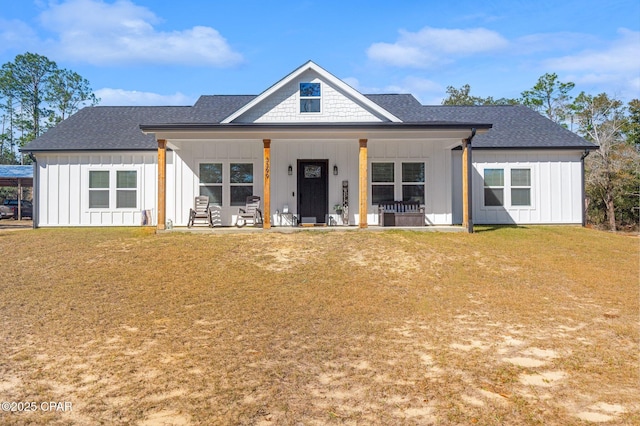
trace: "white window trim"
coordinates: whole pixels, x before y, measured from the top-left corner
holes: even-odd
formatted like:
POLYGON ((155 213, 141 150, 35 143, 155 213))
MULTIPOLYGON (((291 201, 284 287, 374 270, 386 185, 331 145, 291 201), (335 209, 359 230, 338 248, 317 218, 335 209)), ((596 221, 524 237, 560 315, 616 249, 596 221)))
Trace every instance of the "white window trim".
POLYGON ((535 193, 535 179, 537 171, 535 165, 531 164, 507 164, 502 163, 498 164, 486 164, 479 169, 480 175, 480 182, 479 186, 480 198, 480 209, 484 211, 517 210, 535 210, 536 206, 535 204, 536 198, 535 193), (486 188, 484 184, 485 169, 504 169, 504 183, 502 187, 504 194, 504 202, 502 206, 485 206, 485 200, 484 189, 486 188), (512 205, 511 196, 511 188, 528 188, 530 191, 530 205, 524 206, 512 205), (522 186, 511 186, 511 169, 526 169, 530 170, 530 184, 528 187, 522 186))
POLYGON ((398 191, 397 184, 397 166, 395 161, 393 160, 379 159, 381 160, 371 161, 369 162, 369 166, 370 174, 368 178, 369 182, 368 194, 371 206, 373 204, 373 190, 374 186, 393 186, 394 190, 394 200, 397 200, 397 195, 398 191), (394 180, 391 182, 373 182, 373 164, 386 164, 390 163, 394 164, 393 170, 394 174, 394 180))
POLYGON ((136 166, 129 167, 123 166, 118 167, 92 167, 87 170, 86 175, 86 185, 87 191, 86 206, 86 210, 94 212, 99 211, 105 212, 107 211, 130 212, 141 211, 141 177, 142 171, 140 167, 136 166), (135 190, 132 188, 127 188, 117 189, 117 171, 136 171, 136 207, 117 208, 117 190, 135 190), (90 173, 96 171, 109 172, 109 187, 95 190, 109 190, 109 207, 90 207, 89 202, 89 192, 93 190, 90 187, 90 173))
POLYGON ((111 207, 113 199, 113 195, 111 185, 112 174, 110 169, 106 168, 92 168, 87 171, 87 198, 86 202, 87 206, 87 210, 94 211, 106 211, 111 210, 111 207), (94 191, 107 191, 109 196, 109 207, 91 207, 90 203, 91 193, 94 191), (90 188, 91 176, 91 172, 108 172, 108 188, 90 188))
POLYGON ((509 180, 509 190, 510 208, 515 209, 525 209, 530 210, 533 206, 534 199, 533 194, 533 172, 532 167, 522 166, 517 166, 513 167, 510 167, 509 180), (512 189, 529 189, 529 205, 512 205, 512 189), (512 170, 529 170, 529 186, 516 186, 512 185, 512 170))
MULTIPOLYGON (((242 205, 231 205, 231 187, 253 187, 253 191, 255 191, 255 184, 256 178, 255 173, 256 167, 254 161, 243 161, 239 160, 237 161, 229 161, 228 165, 226 166, 229 172, 228 186, 229 194, 229 207, 239 207, 242 205), (250 183, 235 183, 231 182, 231 175, 230 177, 231 169, 231 164, 252 164, 252 169, 253 175, 252 173, 253 181, 250 183)), ((243 207, 246 204, 242 204, 243 207)))
POLYGON ((195 196, 199 195, 201 186, 222 186, 222 197, 223 203, 216 207, 225 208, 233 208, 237 209, 240 206, 231 206, 231 186, 253 186, 253 192, 255 193, 258 187, 259 176, 255 175, 258 170, 258 163, 253 159, 226 159, 222 160, 218 159, 206 159, 198 161, 197 165, 198 172, 194 174, 194 184, 195 182, 194 192, 195 196), (222 183, 214 184, 201 184, 200 179, 199 172, 201 164, 213 164, 213 163, 222 165, 222 183), (230 168, 231 164, 253 164, 253 183, 231 183, 230 168))
POLYGON ((431 169, 430 167, 428 158, 394 158, 392 159, 376 159, 368 161, 368 165, 370 172, 368 178, 369 182, 368 195, 371 205, 374 206, 373 201, 373 185, 394 185, 394 201, 403 200, 403 185, 415 185, 424 184, 424 202, 419 206, 428 208, 430 199, 428 183, 430 179, 429 174, 431 169), (420 183, 404 182, 402 180, 402 163, 423 163, 425 168, 425 182, 420 183), (394 163, 394 182, 373 182, 372 176, 374 163, 394 163))
POLYGON ((422 159, 399 159, 396 163, 396 171, 398 174, 398 178, 399 188, 396 188, 397 197, 398 201, 403 199, 403 185, 418 185, 422 184, 424 188, 424 203, 421 204, 422 208, 426 206, 428 197, 427 188, 427 183, 428 164, 426 160, 422 159), (420 163, 424 164, 425 172, 425 182, 404 182, 402 175, 402 163, 420 163))
POLYGON ((314 81, 299 81, 297 86, 298 86, 297 94, 298 96, 297 107, 299 115, 322 115, 324 110, 323 105, 324 93, 324 89, 322 82, 314 81), (300 93, 300 83, 315 83, 320 85, 320 96, 302 96, 300 93), (320 111, 315 112, 313 111, 306 112, 301 110, 301 101, 305 99, 318 99, 320 104, 320 111))
POLYGON ((222 187, 222 200, 223 202, 220 207, 224 206, 224 202, 228 197, 229 193, 225 195, 225 182, 229 182, 229 177, 228 172, 225 171, 228 166, 228 162, 226 165, 224 161, 213 159, 211 160, 202 160, 198 162, 197 173, 195 173, 195 182, 196 186, 195 191, 195 196, 200 196, 200 188, 204 186, 218 186, 222 187), (222 170, 222 183, 200 183, 200 166, 203 164, 221 164, 222 170))

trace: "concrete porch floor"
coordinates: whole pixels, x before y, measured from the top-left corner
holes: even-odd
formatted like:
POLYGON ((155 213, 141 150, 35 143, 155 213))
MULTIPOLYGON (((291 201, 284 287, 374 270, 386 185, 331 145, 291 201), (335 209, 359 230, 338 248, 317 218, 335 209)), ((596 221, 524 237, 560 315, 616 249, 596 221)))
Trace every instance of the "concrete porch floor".
POLYGON ((273 227, 268 230, 248 225, 244 227, 240 228, 234 226, 230 227, 220 227, 194 226, 190 228, 184 227, 175 227, 169 230, 158 230, 157 233, 183 232, 192 233, 229 234, 238 233, 264 232, 281 233, 291 233, 308 231, 313 232, 378 232, 397 230, 402 230, 420 232, 463 232, 466 230, 461 226, 446 225, 436 226, 412 227, 391 227, 371 226, 362 229, 357 226, 324 226, 304 227, 300 226, 294 227, 273 227))

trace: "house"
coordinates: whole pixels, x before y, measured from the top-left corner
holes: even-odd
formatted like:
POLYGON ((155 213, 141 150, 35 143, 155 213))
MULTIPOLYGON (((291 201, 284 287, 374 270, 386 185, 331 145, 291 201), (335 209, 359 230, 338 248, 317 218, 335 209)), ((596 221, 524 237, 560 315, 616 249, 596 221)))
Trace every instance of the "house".
POLYGON ((337 218, 332 206, 345 205, 348 224, 363 227, 378 224, 378 203, 399 200, 418 202, 423 206, 426 225, 462 224, 470 231, 475 224, 582 224, 584 215, 583 158, 596 146, 524 106, 423 106, 411 94, 362 94, 313 62, 307 62, 257 96, 203 96, 191 107, 86 107, 23 148, 35 158, 35 226, 140 226, 149 215, 152 224, 163 230, 169 220, 176 226, 185 226, 196 195, 208 195, 217 213, 217 224, 230 227, 248 195, 260 195, 266 228, 283 223, 283 211, 291 212, 300 220, 312 223, 334 223, 337 218))

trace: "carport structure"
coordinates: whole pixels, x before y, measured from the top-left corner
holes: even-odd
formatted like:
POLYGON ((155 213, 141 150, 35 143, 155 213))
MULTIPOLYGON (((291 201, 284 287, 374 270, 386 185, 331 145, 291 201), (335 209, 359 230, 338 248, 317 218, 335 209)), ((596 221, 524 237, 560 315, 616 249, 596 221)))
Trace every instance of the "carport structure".
MULTIPOLYGON (((33 166, 29 165, 0 165, 0 187, 18 187, 18 199, 22 199, 22 187, 33 187, 33 166)), ((22 219, 21 203, 18 203, 18 220, 22 219)))

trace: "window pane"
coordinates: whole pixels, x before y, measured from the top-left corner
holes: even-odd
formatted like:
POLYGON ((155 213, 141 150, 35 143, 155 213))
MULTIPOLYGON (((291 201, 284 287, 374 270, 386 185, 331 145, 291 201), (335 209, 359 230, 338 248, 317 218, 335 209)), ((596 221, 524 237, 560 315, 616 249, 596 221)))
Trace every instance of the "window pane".
POLYGON ((117 188, 137 188, 137 171, 117 171, 117 188))
POLYGON ((133 190, 116 190, 116 208, 136 208, 137 204, 137 191, 133 190))
POLYGON ((511 189, 511 205, 516 206, 531 206, 530 193, 530 189, 526 188, 527 189, 520 188, 516 189, 511 189))
POLYGON ((89 171, 89 188, 109 188, 109 171, 89 171))
POLYGON ((394 182, 394 163, 372 163, 372 182, 394 182))
POLYGON ((425 182, 425 167, 424 163, 402 163, 402 182, 425 182))
POLYGON ((89 190, 89 208, 109 208, 109 190, 89 190))
POLYGON ((377 204, 387 202, 394 202, 394 185, 372 185, 372 203, 377 204))
POLYGON ((222 163, 201 163, 199 169, 200 173, 199 174, 200 179, 200 183, 222 183, 222 163))
POLYGON ((313 178, 313 179, 322 177, 322 168, 321 166, 313 165, 306 165, 304 168, 304 178, 313 178))
POLYGON ((320 92, 320 83, 300 83, 300 96, 305 97, 318 97, 321 95, 320 92))
POLYGON ((504 186, 504 169, 484 169, 484 186, 504 186))
POLYGON ((495 188, 484 188, 484 206, 503 206, 504 202, 503 203, 504 197, 504 190, 495 188))
POLYGON ((402 188, 403 197, 403 201, 419 202, 421 204, 425 204, 425 192, 424 185, 403 185, 402 188))
POLYGON ((531 184, 530 173, 530 169, 511 169, 511 186, 530 186, 531 184))
POLYGON ((200 195, 207 196, 209 197, 209 204, 218 205, 222 205, 222 186, 200 186, 200 195))
POLYGON ((253 164, 249 163, 232 163, 230 166, 230 183, 253 183, 253 164))
POLYGON ((300 112, 320 112, 320 99, 301 99, 300 102, 300 112))
POLYGON ((253 195, 253 186, 230 186, 230 198, 231 206, 245 206, 247 197, 253 195))

